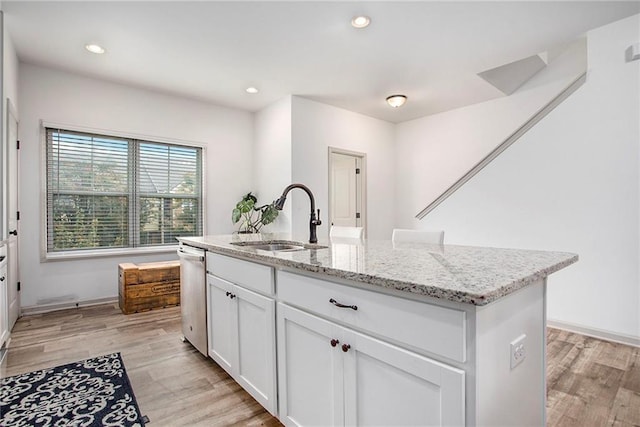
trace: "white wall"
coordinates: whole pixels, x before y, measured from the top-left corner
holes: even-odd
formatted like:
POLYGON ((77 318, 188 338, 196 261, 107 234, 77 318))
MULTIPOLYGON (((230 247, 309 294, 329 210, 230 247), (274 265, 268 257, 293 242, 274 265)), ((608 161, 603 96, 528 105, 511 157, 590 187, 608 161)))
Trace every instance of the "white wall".
POLYGON ((253 134, 253 116, 249 113, 117 84, 78 76, 64 72, 21 63, 19 85, 21 160, 21 224, 20 255, 22 291, 22 306, 26 307, 48 302, 55 298, 78 301, 117 296, 117 264, 123 262, 145 262, 177 258, 173 252, 159 255, 112 257, 96 259, 48 262, 40 263, 40 236, 45 232, 41 228, 41 185, 42 173, 40 169, 41 137, 40 120, 132 134, 170 138, 206 144, 206 233, 211 234, 229 233, 234 229, 229 215, 237 200, 252 184, 251 153, 253 134))
POLYGON ((10 35, 5 28, 4 30, 3 45, 3 56, 4 64, 3 73, 4 97, 12 100, 14 107, 18 108, 18 57, 10 35))
POLYGON ((438 197, 563 90, 586 69, 586 47, 584 41, 577 41, 566 48, 564 52, 550 61, 549 65, 527 82, 512 95, 398 124, 396 142, 397 203, 398 207, 396 221, 398 227, 411 228, 415 226, 413 217, 438 197))
MULTIPOLYGON (((367 227, 368 239, 389 239, 393 228, 395 189, 394 164, 394 125, 388 122, 295 96, 292 103, 292 180, 307 185, 314 194, 317 206, 321 211, 322 224, 318 229, 318 236, 328 236, 330 225, 328 219, 328 146, 367 153, 367 227)), ((301 190, 294 190, 292 194, 293 208, 292 228, 294 235, 303 238, 309 234, 309 199, 301 190)))
POLYGON ((587 33, 589 68, 587 82, 547 117, 422 221, 418 227, 445 229, 445 242, 466 244, 568 251, 578 253, 581 259, 578 263, 550 277, 548 289, 548 319, 614 334, 632 341, 640 337, 640 61, 625 63, 625 49, 640 40, 640 14, 587 33))
MULTIPOLYGON (((285 187, 292 182, 292 138, 291 134, 292 104, 292 97, 289 96, 256 113, 254 121, 254 147, 253 151, 254 189, 258 197, 258 203, 262 205, 271 202, 279 197, 285 187)), ((283 210, 274 223, 267 225, 262 229, 266 232, 291 232, 291 203, 286 203, 283 210)))

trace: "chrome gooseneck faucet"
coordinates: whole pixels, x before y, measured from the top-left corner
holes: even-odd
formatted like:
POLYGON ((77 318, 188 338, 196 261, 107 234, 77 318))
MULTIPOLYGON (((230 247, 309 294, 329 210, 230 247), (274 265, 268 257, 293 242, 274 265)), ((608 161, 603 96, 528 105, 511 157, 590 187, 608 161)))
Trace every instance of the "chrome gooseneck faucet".
POLYGON ((276 210, 282 210, 284 206, 286 199, 288 193, 294 188, 300 188, 306 192, 310 199, 310 221, 309 225, 310 233, 309 243, 317 243, 316 227, 322 223, 320 219, 320 209, 317 210, 317 217, 316 214, 315 201, 312 193, 309 188, 302 184, 291 184, 285 188, 281 196, 274 202, 276 210))

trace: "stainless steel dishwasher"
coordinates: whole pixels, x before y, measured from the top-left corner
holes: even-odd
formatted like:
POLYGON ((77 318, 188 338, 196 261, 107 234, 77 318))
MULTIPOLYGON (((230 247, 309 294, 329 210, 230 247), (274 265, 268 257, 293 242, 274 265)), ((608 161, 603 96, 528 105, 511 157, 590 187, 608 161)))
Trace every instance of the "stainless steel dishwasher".
POLYGON ((183 336, 187 340, 199 351, 206 356, 208 355, 206 317, 206 296, 205 283, 206 279, 205 262, 205 251, 201 249, 190 247, 181 243, 177 252, 180 259, 180 273, 181 285, 180 298, 183 336))

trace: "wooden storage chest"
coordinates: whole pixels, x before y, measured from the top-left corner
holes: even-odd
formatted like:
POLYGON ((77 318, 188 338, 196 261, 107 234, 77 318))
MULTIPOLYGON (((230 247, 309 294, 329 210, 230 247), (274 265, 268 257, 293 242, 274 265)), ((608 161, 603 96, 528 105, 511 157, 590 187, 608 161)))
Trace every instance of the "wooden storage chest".
POLYGON ((166 261, 140 264, 126 263, 119 264, 119 306, 123 313, 127 314, 180 304, 180 261, 166 261))

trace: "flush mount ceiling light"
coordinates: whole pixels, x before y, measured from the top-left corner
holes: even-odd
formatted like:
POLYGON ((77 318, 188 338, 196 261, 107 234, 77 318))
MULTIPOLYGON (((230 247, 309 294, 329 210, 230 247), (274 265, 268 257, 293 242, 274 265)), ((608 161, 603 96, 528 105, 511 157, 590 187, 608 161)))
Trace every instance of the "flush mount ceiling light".
POLYGON ((394 108, 398 108, 405 104, 407 97, 404 95, 397 94, 395 95, 391 95, 386 98, 387 103, 392 107, 394 108))
POLYGON ((259 90, 255 87, 248 87, 247 89, 246 87, 246 92, 250 94, 255 94, 259 92, 259 90))
POLYGON ((369 17, 363 15, 352 17, 351 24, 354 28, 361 29, 367 27, 370 23, 371 21, 369 17))
POLYGON ((105 48, 102 47, 102 46, 95 44, 86 44, 85 47, 86 50, 92 53, 97 54, 102 54, 106 52, 105 48))

